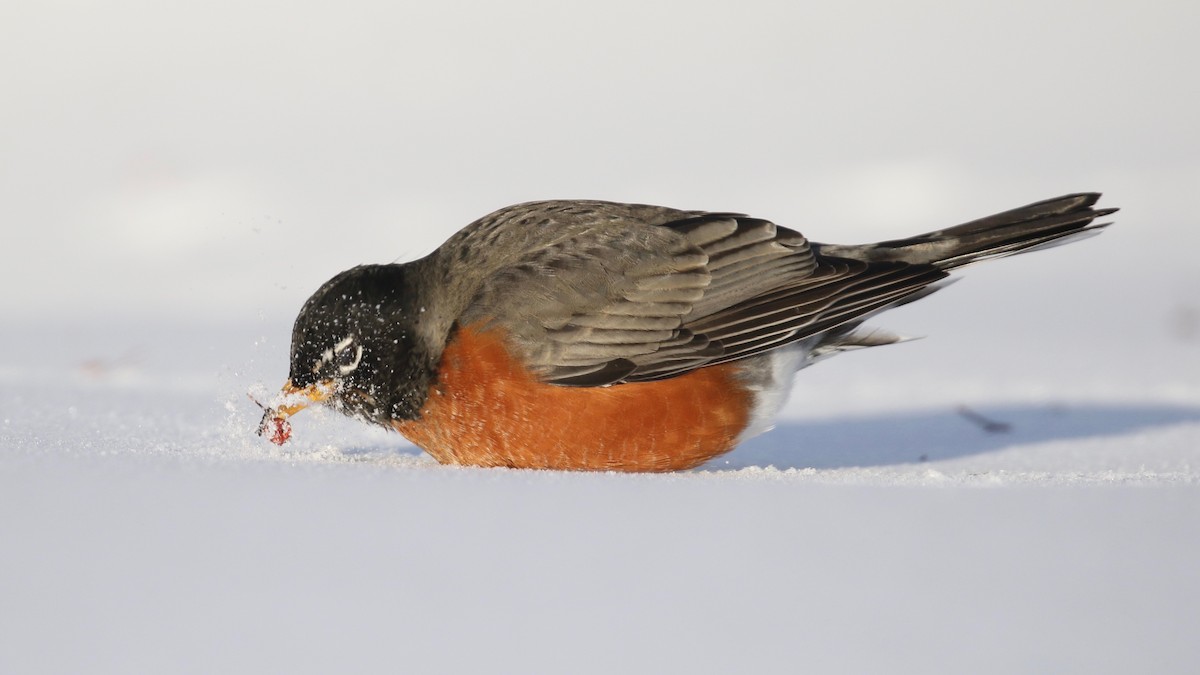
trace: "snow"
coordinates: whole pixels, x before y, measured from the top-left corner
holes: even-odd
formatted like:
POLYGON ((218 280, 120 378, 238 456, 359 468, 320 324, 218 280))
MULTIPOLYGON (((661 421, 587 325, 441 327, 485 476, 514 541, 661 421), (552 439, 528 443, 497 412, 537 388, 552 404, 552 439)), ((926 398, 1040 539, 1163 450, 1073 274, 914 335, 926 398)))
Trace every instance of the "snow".
POLYGON ((597 16, 539 3, 398 6, 366 3, 328 13, 251 1, 196 10, 130 3, 0 9, 0 73, 6 81, 0 195, 0 673, 617 672, 1188 673, 1200 670, 1194 639, 1200 605, 1200 239, 1192 198, 1200 181, 1200 97, 1185 82, 1200 53, 1193 37, 1200 11, 1184 3, 1119 8, 1067 2, 1009 3, 997 10, 951 3, 808 8, 752 3, 732 14, 704 5, 612 2, 597 16), (442 467, 396 436, 317 409, 296 416, 291 443, 279 448, 254 435, 260 409, 285 379, 290 323, 307 295, 334 273, 358 263, 414 258, 489 209, 528 199, 581 196, 750 212, 799 229, 815 240, 847 243, 904 236, 1074 190, 1103 190, 1118 224, 1087 242, 968 268, 954 286, 875 320, 882 328, 926 339, 838 356, 802 372, 774 430, 694 472, 668 475, 572 474, 442 467))
MULTIPOLYGON (((296 416, 294 440, 281 449, 252 434, 260 413, 245 394, 266 395, 283 375, 286 323, 269 326, 110 327, 73 342, 78 353, 136 354, 106 369, 49 340, 41 345, 0 337, 0 351, 27 357, 0 370, 0 536, 5 543, 0 563, 0 672, 674 672, 1188 672, 1198 665, 1192 640, 1200 594, 1196 569, 1200 524, 1200 406, 1191 369, 1172 384, 1129 381, 1123 397, 1056 386, 1062 359, 1013 360, 957 381, 912 349, 947 342, 941 337, 837 357, 803 372, 778 428, 697 472, 660 476, 465 469, 439 466, 398 437, 318 409, 296 416), (990 433, 962 415, 961 404, 1010 428, 990 433)), ((1185 347, 1164 356, 1187 366, 1185 347)))
POLYGON ((1017 487, 1006 491, 826 486, 685 477, 574 476, 457 470, 438 473, 371 464, 201 463, 143 459, 6 465, 4 531, 18 545, 6 555, 3 564, 7 672, 348 672, 414 670, 423 672, 814 671, 828 672, 931 671, 1185 672, 1196 662, 1191 644, 1196 606, 1194 491, 1017 487))

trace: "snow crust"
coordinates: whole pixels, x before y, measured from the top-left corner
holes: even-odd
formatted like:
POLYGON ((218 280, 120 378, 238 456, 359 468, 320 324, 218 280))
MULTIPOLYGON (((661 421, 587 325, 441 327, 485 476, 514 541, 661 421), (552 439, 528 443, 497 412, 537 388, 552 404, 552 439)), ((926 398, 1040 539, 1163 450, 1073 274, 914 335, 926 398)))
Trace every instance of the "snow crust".
MULTIPOLYGON (((296 416, 294 440, 282 449, 253 434, 260 412, 245 393, 266 400, 283 369, 285 324, 217 328, 144 325, 135 330, 94 330, 75 349, 122 354, 131 334, 148 345, 127 363, 101 367, 48 342, 23 348, 36 366, 10 363, 0 370, 0 598, 0 673, 113 672, 744 672, 1187 672, 1198 665, 1192 639, 1200 593, 1196 568, 1200 527, 1200 402, 1186 383, 1129 383, 1122 398, 1056 387, 1054 359, 1005 365, 1013 380, 993 371, 956 379, 919 360, 922 380, 900 385, 885 349, 845 355, 803 372, 779 427, 699 471, 668 475, 573 474, 443 467, 393 435, 316 408, 296 416), (1006 433, 987 432, 960 412, 959 404, 1010 427, 1006 433)), ((908 344, 886 350, 899 359, 908 344)))

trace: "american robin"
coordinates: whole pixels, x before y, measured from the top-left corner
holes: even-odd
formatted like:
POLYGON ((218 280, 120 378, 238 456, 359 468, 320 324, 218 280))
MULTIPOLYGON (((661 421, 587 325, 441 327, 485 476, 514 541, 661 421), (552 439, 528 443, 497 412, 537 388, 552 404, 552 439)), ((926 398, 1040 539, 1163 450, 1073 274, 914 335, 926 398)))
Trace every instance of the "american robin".
POLYGON ((358 266, 335 276, 312 295, 298 314, 292 336, 289 379, 259 429, 281 444, 290 433, 287 418, 314 401, 399 432, 444 464, 574 470, 666 471, 693 468, 763 431, 785 401, 796 371, 825 357, 848 350, 897 342, 900 337, 860 326, 873 315, 933 293, 956 267, 1080 239, 1106 226, 1092 221, 1117 209, 1094 209, 1100 194, 1086 193, 1046 200, 954 227, 909 238, 864 245, 829 245, 809 241, 799 233, 750 216, 598 201, 539 201, 507 207, 469 224, 427 257, 411 263, 358 266))

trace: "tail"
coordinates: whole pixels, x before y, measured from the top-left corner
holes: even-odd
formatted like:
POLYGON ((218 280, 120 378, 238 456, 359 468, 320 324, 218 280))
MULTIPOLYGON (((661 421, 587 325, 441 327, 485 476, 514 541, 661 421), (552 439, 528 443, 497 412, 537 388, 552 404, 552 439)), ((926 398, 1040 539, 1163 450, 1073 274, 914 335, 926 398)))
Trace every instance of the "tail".
POLYGON ((953 227, 903 239, 856 246, 840 246, 822 245, 820 250, 827 255, 870 261, 897 261, 932 265, 948 270, 979 261, 1055 246, 1095 235, 1110 223, 1093 223, 1095 219, 1114 213, 1116 208, 1092 209, 1100 197, 1100 193, 1080 193, 1042 201, 953 227))

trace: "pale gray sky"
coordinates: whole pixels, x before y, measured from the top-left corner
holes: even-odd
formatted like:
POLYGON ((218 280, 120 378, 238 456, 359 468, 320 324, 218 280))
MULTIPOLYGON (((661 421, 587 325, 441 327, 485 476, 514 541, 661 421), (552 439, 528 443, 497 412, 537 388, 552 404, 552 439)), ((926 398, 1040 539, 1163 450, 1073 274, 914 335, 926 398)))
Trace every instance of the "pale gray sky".
POLYGON ((892 238, 1070 191, 1101 190, 1126 210, 1106 243, 1061 259, 1065 265, 1093 260, 1089 275, 1101 273, 1149 236, 1168 241, 1166 256, 1149 262, 1167 292, 1200 281, 1179 250, 1200 243, 1192 196, 1200 186, 1199 4, 1186 2, 842 2, 566 2, 308 3, 241 0, 234 2, 9 2, 0 7, 0 225, 6 257, 0 311, 11 317, 62 313, 290 315, 314 286, 352 263, 418 256, 478 215, 509 203, 547 197, 590 197, 753 212, 827 241, 892 238))

